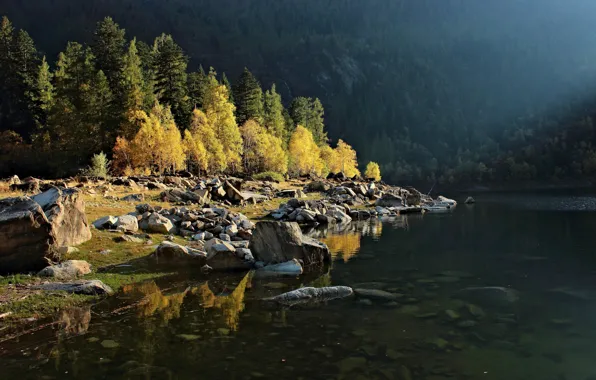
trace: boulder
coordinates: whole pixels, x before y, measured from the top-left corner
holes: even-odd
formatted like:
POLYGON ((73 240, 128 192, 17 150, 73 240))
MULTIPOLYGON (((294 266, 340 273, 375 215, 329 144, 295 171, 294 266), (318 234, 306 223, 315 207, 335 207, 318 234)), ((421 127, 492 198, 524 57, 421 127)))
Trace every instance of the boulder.
POLYGON ((113 216, 107 216, 100 218, 93 222, 93 226, 97 229, 111 229, 114 227, 118 220, 118 218, 113 216))
POLYGON ((132 215, 124 215, 118 217, 115 226, 118 230, 132 232, 137 232, 139 228, 138 227, 138 221, 136 217, 132 215))
POLYGON ((211 199, 211 195, 208 189, 195 189, 193 192, 197 195, 199 204, 205 204, 209 203, 211 199))
POLYGON ((130 202, 140 202, 144 201, 144 195, 142 194, 131 194, 121 198, 121 201, 130 202))
POLYGON ((164 191, 160 194, 160 198, 164 201, 175 203, 180 203, 189 202, 200 203, 200 197, 196 193, 189 191, 185 191, 178 188, 164 191))
POLYGON ((197 260, 203 264, 206 257, 206 253, 199 250, 184 246, 168 241, 163 241, 157 248, 154 254, 155 257, 159 259, 178 260, 183 260, 190 259, 197 260))
POLYGON ((286 222, 264 221, 256 224, 256 226, 250 241, 250 246, 254 256, 257 261, 263 261, 267 263, 281 263, 297 259, 302 261, 305 266, 319 265, 329 261, 331 257, 329 249, 326 245, 313 239, 303 235, 298 224, 293 222, 286 222))
POLYGON ((38 272, 38 276, 43 277, 51 277, 62 280, 69 280, 78 278, 87 274, 91 273, 91 266, 88 262, 81 260, 69 260, 62 263, 54 265, 49 266, 45 268, 38 272))
MULTIPOLYGON (((214 270, 244 270, 252 268, 252 260, 247 261, 244 257, 246 252, 240 258, 236 253, 236 248, 228 242, 225 242, 218 239, 213 239, 204 244, 207 252, 207 264, 214 270)), ((250 258, 252 258, 252 254, 250 258)))
POLYGON ((324 182, 322 181, 313 181, 306 186, 305 190, 308 192, 325 192, 329 190, 330 186, 324 182))
POLYGON ((110 287, 99 280, 88 280, 86 281, 80 281, 64 283, 58 283, 56 282, 40 284, 34 288, 39 289, 46 291, 63 291, 74 294, 93 295, 111 295, 115 293, 110 287))
POLYGON ((11 273, 27 271, 38 271, 47 266, 48 261, 59 261, 59 248, 63 246, 72 246, 80 244, 92 238, 85 212, 84 203, 77 189, 64 189, 52 188, 46 192, 31 198, 27 197, 7 198, 0 201, 0 273, 11 273))
POLYGON ((148 220, 148 227, 149 231, 157 233, 168 234, 175 230, 174 226, 170 220, 157 213, 152 213, 148 220))
POLYGON ((475 199, 472 197, 470 196, 466 198, 465 203, 466 204, 473 204, 475 203, 475 199))
POLYGON ((245 198, 243 194, 235 187, 228 181, 225 181, 223 187, 227 197, 231 202, 239 203, 245 200, 245 198))
POLYGON ((334 218, 337 222, 337 223, 344 224, 350 223, 352 220, 352 218, 344 212, 337 209, 332 209, 327 212, 327 216, 328 215, 334 218))
POLYGON ((297 221, 307 223, 313 223, 317 221, 316 216, 317 216, 316 212, 312 211, 313 210, 302 209, 299 213, 296 219, 297 221))
POLYGON ((402 197, 389 193, 385 193, 381 198, 377 200, 375 204, 378 206, 387 207, 400 207, 404 206, 404 202, 402 197))

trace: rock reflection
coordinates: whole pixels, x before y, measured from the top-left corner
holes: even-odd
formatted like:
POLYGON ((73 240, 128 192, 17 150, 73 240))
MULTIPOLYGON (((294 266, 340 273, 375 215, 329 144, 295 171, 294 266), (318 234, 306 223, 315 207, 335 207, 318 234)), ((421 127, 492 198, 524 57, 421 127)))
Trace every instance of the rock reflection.
POLYGON ((252 276, 252 272, 247 274, 246 274, 234 290, 230 294, 222 295, 216 295, 209 286, 209 283, 207 282, 191 290, 192 294, 197 295, 201 300, 202 306, 207 309, 217 309, 221 311, 226 325, 231 331, 237 331, 239 327, 240 314, 245 308, 244 298, 246 289, 250 284, 252 276))
POLYGON ((89 305, 88 307, 76 308, 72 308, 62 311, 60 316, 61 328, 58 333, 66 336, 70 336, 83 334, 88 331, 91 320, 91 309, 89 305))

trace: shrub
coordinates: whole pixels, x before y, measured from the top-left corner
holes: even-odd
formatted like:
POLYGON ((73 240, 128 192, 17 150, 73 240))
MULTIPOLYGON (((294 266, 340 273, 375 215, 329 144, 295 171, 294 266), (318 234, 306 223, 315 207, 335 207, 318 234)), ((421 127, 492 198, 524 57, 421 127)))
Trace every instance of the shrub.
POLYGON ((253 179, 257 180, 270 181, 279 183, 284 181, 284 178, 282 174, 276 172, 268 171, 266 172, 258 173, 253 176, 253 179))
POLYGON ((373 180, 378 181, 381 179, 381 175, 379 165, 375 162, 369 162, 366 168, 365 173, 365 178, 370 179, 375 179, 373 180))
POLYGON ((82 174, 87 176, 103 178, 109 178, 109 172, 110 162, 104 152, 99 153, 94 155, 91 160, 91 165, 82 171, 82 174))

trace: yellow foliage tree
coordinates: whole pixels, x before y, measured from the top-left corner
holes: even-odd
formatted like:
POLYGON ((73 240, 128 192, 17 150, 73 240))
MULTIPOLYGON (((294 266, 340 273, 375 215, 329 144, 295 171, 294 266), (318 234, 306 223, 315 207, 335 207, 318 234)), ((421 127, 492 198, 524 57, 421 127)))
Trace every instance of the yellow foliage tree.
POLYGON ((184 166, 185 156, 182 144, 181 135, 175 123, 169 107, 164 107, 156 103, 149 116, 144 111, 136 110, 132 116, 140 123, 140 127, 133 140, 129 144, 125 139, 121 139, 114 148, 119 155, 128 157, 135 169, 147 169, 152 170, 156 169, 161 173, 168 169, 176 170, 184 166))
POLYGON ((220 85, 214 75, 209 75, 203 101, 203 106, 207 120, 212 127, 216 136, 223 148, 223 152, 227 168, 233 170, 239 169, 243 146, 242 138, 234 115, 235 107, 229 100, 229 94, 226 85, 220 85))
POLYGON ((357 167, 357 157, 356 152, 351 146, 340 139, 335 150, 337 157, 337 163, 340 171, 350 178, 361 174, 357 167))
POLYGON ((281 139, 268 133, 267 129, 254 120, 251 119, 244 123, 240 129, 241 134, 243 141, 243 160, 244 170, 249 174, 257 172, 272 171, 283 174, 287 173, 287 157, 283 149, 283 143, 281 139))
POLYGON ((197 145, 193 145, 187 146, 187 148, 193 148, 186 153, 191 155, 190 159, 194 161, 197 167, 210 173, 218 173, 224 171, 227 167, 227 162, 222 143, 218 140, 213 126, 208 119, 204 112, 198 109, 195 109, 192 116, 190 128, 188 131, 192 137, 192 142, 197 145), (202 145, 203 149, 198 145, 202 145), (204 149, 204 156, 202 152, 204 149))
POLYGON ((307 129, 300 125, 298 125, 290 138, 289 148, 290 162, 290 169, 293 174, 298 175, 314 174, 320 176, 324 172, 325 164, 321 158, 319 148, 315 142, 312 133, 307 129))
POLYGON ((320 147, 320 155, 325 165, 327 173, 337 173, 342 170, 339 165, 339 161, 338 159, 336 150, 332 149, 329 145, 326 144, 320 147))
POLYGON ((112 166, 112 170, 117 173, 122 174, 129 169, 131 169, 133 164, 132 159, 129 141, 123 137, 117 137, 113 150, 112 166))
POLYGON ((373 162, 372 161, 367 164, 365 172, 365 177, 371 179, 375 179, 373 180, 378 181, 381 179, 381 175, 380 168, 378 164, 379 163, 373 162))

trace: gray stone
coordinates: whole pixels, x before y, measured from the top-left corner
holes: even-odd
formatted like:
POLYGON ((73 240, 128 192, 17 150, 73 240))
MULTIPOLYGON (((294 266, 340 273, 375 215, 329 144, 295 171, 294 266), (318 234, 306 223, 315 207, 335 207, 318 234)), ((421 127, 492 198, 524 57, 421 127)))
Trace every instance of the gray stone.
POLYGON ((343 224, 350 223, 352 220, 352 218, 344 212, 338 209, 334 210, 329 210, 326 214, 334 218, 338 223, 343 224))
POLYGON ((113 216, 107 216, 100 218, 93 222, 93 226, 97 229, 111 229, 114 227, 118 220, 118 218, 113 216))
POLYGON ((200 261, 206 259, 206 253, 199 250, 194 249, 187 247, 182 246, 178 244, 168 241, 163 241, 157 248, 154 254, 156 258, 171 259, 169 260, 189 259, 198 260, 200 261))
POLYGON ((473 197, 469 196, 470 197, 467 197, 464 203, 467 204, 473 204, 475 203, 475 199, 473 197))
POLYGON ((42 284, 34 287, 46 291, 64 291, 68 293, 87 295, 111 295, 115 293, 110 287, 99 280, 88 280, 84 281, 79 281, 64 283, 59 283, 55 282, 42 284))
POLYGON ((69 260, 62 263, 54 265, 49 266, 45 268, 38 272, 38 276, 43 277, 51 277, 62 280, 69 280, 78 278, 85 275, 91 273, 91 266, 88 262, 81 260, 69 260))
POLYGON ((385 207, 400 207, 404 206, 404 203, 403 198, 393 194, 387 193, 385 193, 381 198, 377 200, 375 204, 378 206, 385 207))
POLYGON ((59 261, 59 248, 65 246, 73 246, 83 243, 91 238, 91 233, 85 213, 85 204, 77 189, 59 189, 54 187, 31 198, 25 197, 0 199, 0 274, 27 271, 38 271, 47 266, 48 261, 59 261))
POLYGON ((138 221, 136 217, 131 215, 124 215, 118 217, 116 222, 114 226, 118 229, 124 231, 133 232, 137 232, 138 230, 138 221))
POLYGON ((301 264, 295 259, 284 263, 276 264, 269 265, 259 269, 256 272, 257 275, 267 276, 272 275, 284 275, 297 276, 303 274, 303 269, 301 264))
POLYGON ((164 217, 157 213, 153 213, 148 220, 148 227, 149 231, 157 233, 168 234, 174 231, 176 229, 172 223, 168 218, 164 217))
POLYGON ((329 261, 331 257, 329 249, 326 245, 313 239, 303 235, 298 224, 293 222, 288 223, 280 222, 267 221, 257 223, 250 242, 251 249, 257 261, 263 261, 269 263, 280 263, 289 261, 293 259, 297 259, 302 261, 306 267, 313 265, 319 265, 329 261))
POLYGON ((264 299, 266 301, 274 302, 280 304, 290 306, 298 304, 322 302, 337 299, 348 297, 353 295, 353 291, 351 288, 343 286, 336 286, 334 287, 326 287, 320 288, 308 287, 302 288, 273 297, 264 299))
POLYGON ((456 292, 455 297, 461 299, 480 305, 488 307, 493 306, 500 307, 505 306, 509 306, 515 303, 519 300, 519 293, 513 289, 501 287, 469 287, 456 292))

